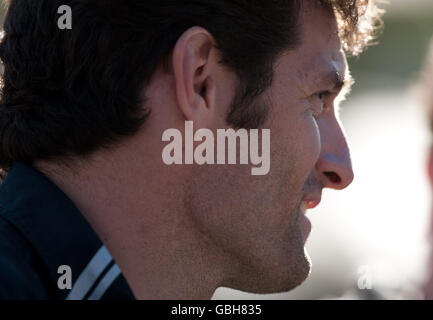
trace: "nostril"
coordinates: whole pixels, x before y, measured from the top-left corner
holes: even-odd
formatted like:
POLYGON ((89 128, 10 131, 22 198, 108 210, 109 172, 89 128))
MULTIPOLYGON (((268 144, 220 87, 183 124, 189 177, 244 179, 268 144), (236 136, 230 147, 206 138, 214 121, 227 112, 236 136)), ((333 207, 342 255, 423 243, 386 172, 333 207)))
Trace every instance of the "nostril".
POLYGON ((339 175, 334 172, 324 172, 324 175, 334 184, 339 184, 341 183, 341 179, 339 175))

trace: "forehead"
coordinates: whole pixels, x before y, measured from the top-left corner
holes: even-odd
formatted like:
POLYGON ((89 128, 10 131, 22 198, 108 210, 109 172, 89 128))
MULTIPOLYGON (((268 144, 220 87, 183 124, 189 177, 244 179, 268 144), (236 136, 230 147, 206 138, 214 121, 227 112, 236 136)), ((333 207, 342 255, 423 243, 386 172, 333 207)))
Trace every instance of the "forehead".
POLYGON ((300 22, 300 42, 297 48, 286 50, 277 60, 275 66, 275 71, 274 84, 272 88, 273 94, 287 98, 295 96, 302 97, 309 96, 318 91, 332 91, 343 84, 346 89, 344 91, 348 89, 351 83, 346 60, 338 33, 337 21, 332 12, 325 8, 315 5, 304 3, 313 3, 313 0, 303 1, 304 5, 301 11, 300 22))
POLYGON ((298 68, 298 76, 311 80, 315 80, 334 72, 335 76, 343 77, 346 72, 347 64, 338 33, 338 28, 336 19, 332 11, 322 6, 315 1, 304 1, 300 18, 300 46, 293 52, 296 57, 298 68))

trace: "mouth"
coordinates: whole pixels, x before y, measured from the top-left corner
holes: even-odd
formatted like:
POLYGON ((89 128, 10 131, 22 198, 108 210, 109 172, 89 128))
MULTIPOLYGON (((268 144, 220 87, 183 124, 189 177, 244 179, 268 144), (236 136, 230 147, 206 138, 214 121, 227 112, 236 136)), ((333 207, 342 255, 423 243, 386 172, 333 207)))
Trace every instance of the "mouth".
POLYGON ((304 244, 307 240, 312 228, 312 226, 311 222, 306 215, 307 214, 307 210, 312 209, 318 206, 321 200, 321 194, 316 194, 318 195, 312 195, 304 197, 300 205, 301 219, 301 225, 302 235, 304 242, 304 244))
POLYGON ((303 207, 304 209, 304 213, 309 209, 313 209, 319 205, 321 201, 321 194, 317 194, 315 195, 309 195, 304 197, 301 203, 301 211, 303 207))

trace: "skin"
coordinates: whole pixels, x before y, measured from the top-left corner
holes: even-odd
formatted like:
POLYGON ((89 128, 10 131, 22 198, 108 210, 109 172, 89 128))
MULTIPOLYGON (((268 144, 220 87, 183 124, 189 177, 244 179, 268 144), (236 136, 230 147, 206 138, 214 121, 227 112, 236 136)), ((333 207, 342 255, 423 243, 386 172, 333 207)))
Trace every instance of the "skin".
POLYGON ((220 56, 211 34, 199 27, 190 28, 179 39, 171 56, 169 70, 159 68, 149 86, 143 93, 148 99, 147 104, 152 110, 152 116, 134 136, 126 139, 111 149, 98 151, 89 158, 77 160, 73 172, 51 162, 38 162, 37 167, 48 175, 74 202, 106 245, 138 299, 210 299, 217 287, 224 286, 257 293, 288 291, 304 281, 310 272, 310 263, 304 247, 310 228, 303 209, 317 205, 323 188, 343 189, 351 183, 353 176, 348 147, 337 114, 334 101, 342 88, 347 71, 346 62, 337 33, 336 18, 323 8, 305 4, 302 10, 302 43, 296 50, 286 51, 276 60, 273 85, 256 101, 266 105, 270 111, 263 128, 271 129, 271 169, 267 176, 252 176, 247 165, 188 165, 166 166, 160 157, 166 143, 161 141, 163 130, 175 128, 183 132, 185 120, 194 120, 194 129, 207 128, 213 130, 230 127, 225 120, 238 83, 234 73, 218 63, 220 56))

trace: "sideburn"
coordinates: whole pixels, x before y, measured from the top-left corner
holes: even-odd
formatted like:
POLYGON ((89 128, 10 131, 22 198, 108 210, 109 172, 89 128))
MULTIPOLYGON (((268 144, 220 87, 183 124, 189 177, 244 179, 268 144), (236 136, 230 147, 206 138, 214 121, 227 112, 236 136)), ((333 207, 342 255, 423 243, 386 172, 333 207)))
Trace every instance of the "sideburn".
POLYGON ((269 115, 270 104, 265 102, 264 93, 272 84, 273 76, 273 71, 272 67, 267 67, 265 72, 254 72, 248 76, 244 76, 248 80, 242 80, 236 91, 235 96, 231 105, 229 113, 226 120, 229 124, 233 125, 235 129, 256 129, 262 127, 269 115))

